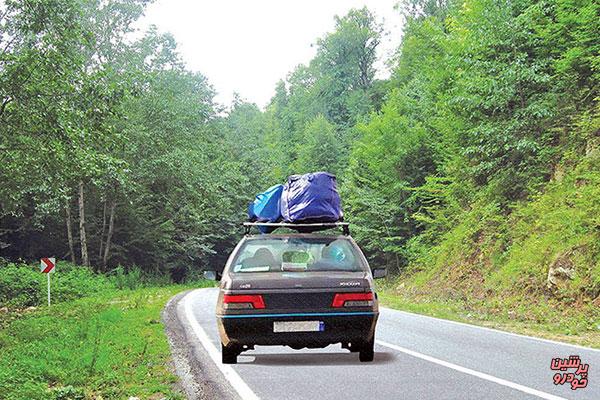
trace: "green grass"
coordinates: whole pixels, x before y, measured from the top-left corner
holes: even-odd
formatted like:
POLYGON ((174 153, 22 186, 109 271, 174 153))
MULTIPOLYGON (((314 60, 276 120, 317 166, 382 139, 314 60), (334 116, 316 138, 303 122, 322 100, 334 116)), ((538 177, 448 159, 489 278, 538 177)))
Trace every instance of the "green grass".
POLYGON ((600 324, 598 308, 590 307, 575 313, 560 309, 558 304, 539 302, 532 302, 526 307, 521 306, 519 298, 511 300, 501 297, 490 297, 486 299, 476 300, 467 298, 462 300, 444 298, 433 293, 416 293, 410 288, 402 284, 397 280, 392 280, 378 286, 378 295, 382 305, 391 308, 434 317, 488 327, 515 333, 555 340, 596 348, 600 348, 600 324))
POLYGON ((190 287, 209 286, 210 282, 202 282, 196 285, 139 288, 134 290, 121 290, 113 289, 76 300, 37 309, 3 312, 0 317, 0 399, 22 400, 49 399, 122 399, 134 396, 144 399, 179 399, 183 397, 172 388, 176 378, 169 369, 170 352, 160 314, 167 300, 177 293, 190 287))

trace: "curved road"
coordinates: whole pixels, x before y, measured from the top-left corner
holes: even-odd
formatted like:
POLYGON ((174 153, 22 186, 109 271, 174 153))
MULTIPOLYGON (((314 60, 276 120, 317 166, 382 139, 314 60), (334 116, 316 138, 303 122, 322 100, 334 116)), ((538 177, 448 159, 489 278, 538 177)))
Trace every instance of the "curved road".
POLYGON ((215 320, 216 288, 194 290, 173 300, 165 312, 165 320, 174 355, 177 372, 189 398, 199 398, 296 399, 515 399, 600 399, 600 351, 593 349, 544 340, 382 308, 376 334, 375 359, 373 363, 359 363, 357 353, 350 353, 337 345, 321 349, 307 349, 296 351, 286 347, 260 347, 239 356, 237 365, 224 365, 220 363, 220 345, 215 320), (567 358, 571 355, 578 355, 583 363, 589 364, 588 387, 571 390, 569 383, 557 386, 552 383, 555 372, 550 369, 552 357, 567 358), (179 339, 173 339, 173 325, 179 325, 179 339))

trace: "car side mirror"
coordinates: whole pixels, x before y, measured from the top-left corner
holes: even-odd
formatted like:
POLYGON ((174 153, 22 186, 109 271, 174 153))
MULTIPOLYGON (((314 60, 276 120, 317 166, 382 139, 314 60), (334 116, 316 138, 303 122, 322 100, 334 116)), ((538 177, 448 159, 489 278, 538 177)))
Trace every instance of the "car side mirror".
POLYGON ((219 275, 216 271, 210 270, 206 270, 208 271, 204 271, 203 274, 204 279, 216 281, 220 280, 220 273, 219 275))
POLYGON ((378 279, 383 278, 387 276, 387 269, 383 268, 384 269, 375 269, 372 271, 374 280, 375 279, 378 279))

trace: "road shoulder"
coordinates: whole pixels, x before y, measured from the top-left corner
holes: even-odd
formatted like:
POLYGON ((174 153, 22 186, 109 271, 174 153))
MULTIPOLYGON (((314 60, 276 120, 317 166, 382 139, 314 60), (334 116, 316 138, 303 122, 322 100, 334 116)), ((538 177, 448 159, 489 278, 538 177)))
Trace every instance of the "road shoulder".
MULTIPOLYGON (((378 289, 378 294, 382 305, 390 309, 422 316, 460 323, 472 326, 490 329, 516 335, 551 341, 556 343, 600 350, 600 324, 594 323, 591 329, 586 330, 574 328, 568 328, 570 333, 566 334, 564 324, 553 323, 540 321, 521 321, 508 319, 482 309, 476 311, 457 301, 446 301, 431 299, 425 296, 417 297, 397 293, 392 289, 387 287, 378 289)), ((587 316, 590 321, 594 320, 594 315, 587 316)))
POLYGON ((207 352, 196 338, 187 321, 180 303, 192 291, 190 290, 178 294, 169 300, 162 313, 162 317, 172 354, 172 359, 175 373, 179 378, 178 386, 189 400, 204 399, 240 399, 214 364, 207 352))

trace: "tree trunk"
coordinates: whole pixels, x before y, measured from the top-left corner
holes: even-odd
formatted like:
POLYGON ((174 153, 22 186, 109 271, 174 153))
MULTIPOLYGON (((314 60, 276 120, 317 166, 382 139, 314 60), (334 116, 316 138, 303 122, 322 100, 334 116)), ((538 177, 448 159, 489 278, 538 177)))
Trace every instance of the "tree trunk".
POLYGON ((75 264, 76 262, 72 229, 71 203, 71 199, 70 197, 65 200, 66 226, 67 224, 67 234, 70 256, 72 263, 75 264))
POLYGON ((103 256, 104 236, 105 236, 106 226, 107 205, 107 202, 105 198, 103 208, 103 213, 102 228, 100 236, 100 245, 99 250, 98 257, 100 260, 103 256))
POLYGON ((81 252, 81 256, 82 264, 89 267, 89 262, 87 246, 87 242, 85 226, 84 191, 84 185, 83 181, 79 181, 79 222, 80 234, 81 252))
POLYGON ((103 263, 103 269, 106 270, 107 265, 110 253, 110 246, 113 233, 114 229, 114 221, 116 204, 116 200, 112 198, 109 213, 108 231, 106 239, 104 252, 103 263))

